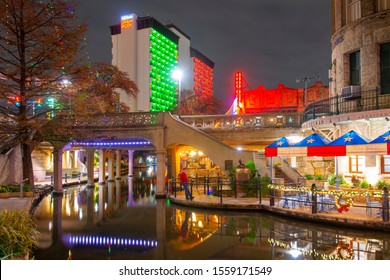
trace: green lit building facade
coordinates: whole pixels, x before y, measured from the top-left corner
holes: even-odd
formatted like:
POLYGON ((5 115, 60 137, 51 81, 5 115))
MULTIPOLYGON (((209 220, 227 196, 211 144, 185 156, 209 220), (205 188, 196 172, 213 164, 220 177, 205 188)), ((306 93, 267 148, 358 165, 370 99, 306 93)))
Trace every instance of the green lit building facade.
MULTIPOLYGON (((112 50, 112 64, 117 66, 120 70, 128 73, 130 78, 135 82, 139 90, 137 97, 133 98, 123 95, 121 97, 121 101, 128 105, 132 112, 159 111, 171 111, 177 107, 179 94, 179 82, 172 77, 173 70, 180 69, 183 73, 183 77, 180 82, 180 87, 181 91, 190 90, 196 94, 200 92, 196 69, 198 69, 198 60, 195 60, 194 53, 190 45, 191 44, 190 37, 172 23, 164 25, 152 17, 138 17, 134 14, 122 16, 120 24, 111 26, 112 50)), ((212 65, 211 71, 213 71, 214 63, 203 55, 202 56, 207 63, 212 65)), ((209 74, 208 79, 211 79, 204 84, 212 85, 212 80, 213 76, 209 74)), ((200 52, 196 51, 198 57, 200 52)))
POLYGON ((127 72, 132 80, 137 84, 139 91, 137 98, 131 98, 121 95, 121 101, 129 105, 132 111, 170 111, 177 107, 178 93, 178 82, 172 78, 172 72, 178 65, 178 47, 179 37, 152 17, 146 17, 138 18, 136 15, 132 14, 121 18, 121 24, 117 25, 111 27, 112 43, 112 64, 118 66, 120 70, 127 72))

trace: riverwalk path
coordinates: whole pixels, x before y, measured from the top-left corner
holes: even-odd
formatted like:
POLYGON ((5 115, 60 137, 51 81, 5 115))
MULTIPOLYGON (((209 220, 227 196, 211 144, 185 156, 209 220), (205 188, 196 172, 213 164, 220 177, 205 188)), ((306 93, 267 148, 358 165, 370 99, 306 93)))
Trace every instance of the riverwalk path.
MULTIPOLYGON (((260 203, 259 198, 245 198, 223 197, 221 202, 220 196, 206 195, 199 191, 194 191, 195 198, 191 201, 185 199, 184 190, 175 194, 168 194, 167 197, 171 203, 192 208, 224 210, 225 211, 252 211, 273 213, 273 214, 316 223, 326 224, 343 227, 349 227, 370 230, 390 232, 390 222, 386 222, 376 215, 367 215, 367 211, 364 205, 357 205, 352 207, 346 212, 344 211, 340 213, 336 210, 312 213, 311 206, 291 207, 287 208, 283 207, 280 202, 276 202, 274 206, 270 206, 270 200, 267 198, 263 198, 260 203)), ((32 197, 14 197, 10 198, 0 198, 0 210, 7 209, 18 209, 28 211, 33 201, 32 197)), ((65 187, 87 183, 82 179, 70 178, 65 187)), ((37 187, 50 184, 50 182, 39 182, 37 187)))

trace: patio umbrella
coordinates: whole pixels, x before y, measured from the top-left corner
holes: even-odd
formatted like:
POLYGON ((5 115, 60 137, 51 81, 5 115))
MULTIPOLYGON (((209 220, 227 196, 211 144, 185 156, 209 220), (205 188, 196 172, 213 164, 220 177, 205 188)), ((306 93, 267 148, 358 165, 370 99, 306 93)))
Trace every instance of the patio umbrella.
POLYGON ((363 136, 352 130, 351 130, 327 145, 325 148, 323 156, 336 156, 359 155, 366 155, 367 151, 367 145, 369 140, 363 136))
POLYGON ((283 147, 288 147, 292 146, 292 143, 285 137, 283 137, 281 138, 269 145, 265 148, 265 156, 267 157, 282 156, 286 156, 286 154, 285 153, 289 151, 283 151, 279 149, 283 147))
POLYGON ((290 149, 290 154, 293 156, 323 156, 325 152, 325 148, 330 142, 329 140, 320 135, 316 133, 313 133, 299 142, 293 145, 290 149))
POLYGON ((370 142, 367 146, 367 155, 389 155, 390 153, 390 130, 389 130, 375 139, 370 142))

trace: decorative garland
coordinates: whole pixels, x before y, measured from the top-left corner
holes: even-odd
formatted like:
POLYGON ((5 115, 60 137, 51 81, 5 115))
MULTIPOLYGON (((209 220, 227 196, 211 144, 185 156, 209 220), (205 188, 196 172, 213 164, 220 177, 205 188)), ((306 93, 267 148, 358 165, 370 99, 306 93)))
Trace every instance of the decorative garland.
POLYGON ((352 260, 354 257, 354 251, 349 244, 348 244, 344 242, 340 242, 336 249, 336 252, 338 259, 345 260, 352 260), (343 254, 343 252, 346 252, 346 255, 343 254))
POLYGON ((340 200, 342 199, 343 195, 344 194, 339 194, 341 195, 335 195, 335 206, 337 207, 337 211, 340 213, 344 212, 343 211, 347 212, 353 204, 353 199, 350 197, 346 198, 345 204, 341 204, 340 200))
MULTIPOLYGON (((383 191, 354 191, 332 190, 321 190, 317 189, 315 194, 328 195, 338 195, 353 196, 368 197, 366 196, 375 197, 382 197, 383 195, 383 191)), ((278 185, 272 184, 268 184, 268 188, 277 190, 292 191, 307 192, 311 192, 311 188, 306 188, 298 187, 300 188, 290 186, 278 185)))

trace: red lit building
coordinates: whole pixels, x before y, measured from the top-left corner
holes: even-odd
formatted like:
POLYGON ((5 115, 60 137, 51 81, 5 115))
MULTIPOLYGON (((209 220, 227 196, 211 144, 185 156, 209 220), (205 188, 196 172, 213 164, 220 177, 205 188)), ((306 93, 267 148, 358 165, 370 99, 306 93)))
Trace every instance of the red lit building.
POLYGON ((285 111, 298 112, 302 112, 307 105, 315 101, 327 98, 329 97, 329 87, 324 85, 320 82, 316 82, 314 85, 307 88, 306 93, 304 88, 288 88, 281 84, 275 89, 264 89, 264 86, 260 86, 256 89, 250 89, 245 80, 242 72, 236 72, 235 77, 235 93, 236 99, 232 107, 233 111, 233 114, 246 114, 268 112, 280 112, 285 111))
POLYGON ((193 62, 193 76, 194 84, 193 91, 196 96, 202 99, 211 97, 213 93, 213 76, 214 62, 213 62, 201 53, 195 49, 191 47, 190 52, 191 58, 193 62))

